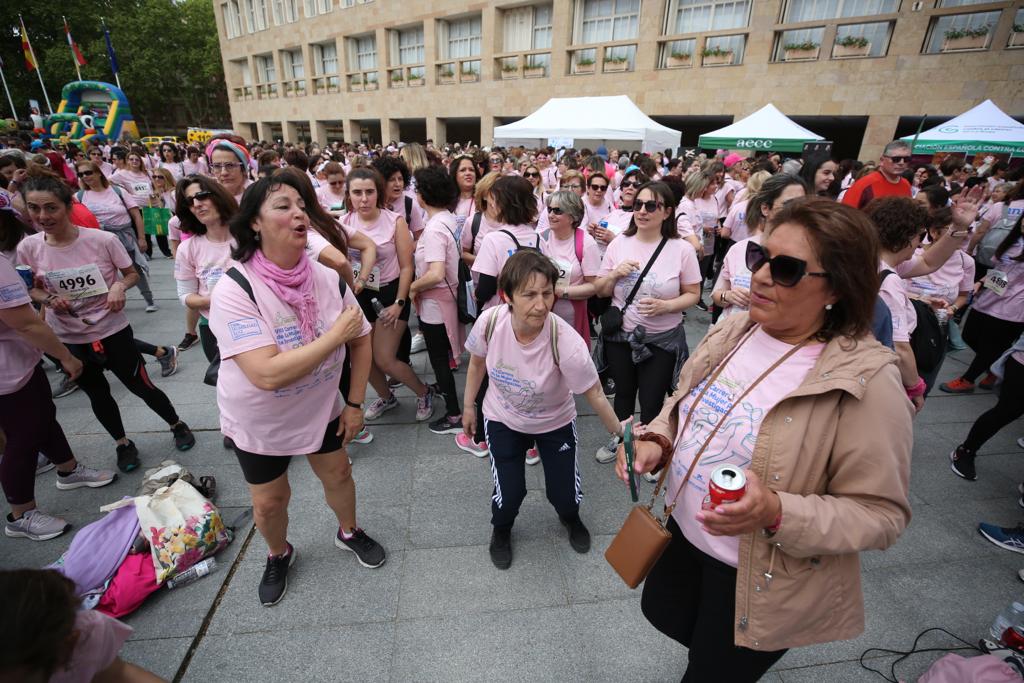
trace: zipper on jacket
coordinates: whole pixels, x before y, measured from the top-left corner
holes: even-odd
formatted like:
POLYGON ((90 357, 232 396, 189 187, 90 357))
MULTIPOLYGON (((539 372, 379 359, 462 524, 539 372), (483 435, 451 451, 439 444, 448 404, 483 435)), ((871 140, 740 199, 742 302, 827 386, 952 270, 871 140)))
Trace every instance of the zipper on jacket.
MULTIPOLYGON (((748 564, 748 573, 746 579, 747 590, 745 597, 745 605, 744 614, 741 618, 739 624, 741 630, 746 630, 750 611, 751 592, 748 588, 752 585, 753 573, 753 560, 748 564)), ((769 587, 772 579, 772 572, 775 554, 779 544, 773 543, 768 570, 764 574, 766 581, 766 591, 769 587)), ((764 465, 758 475, 763 483, 767 486, 767 474, 769 470, 770 449, 767 449, 764 465)), ((753 545, 757 540, 757 532, 753 532, 751 543, 751 555, 753 555, 753 545)), ((777 404, 773 410, 779 408, 777 404)))
POLYGON ((778 544, 772 544, 769 564, 768 568, 763 575, 765 578, 765 590, 769 589, 774 575, 772 573, 777 550, 778 548, 778 544))

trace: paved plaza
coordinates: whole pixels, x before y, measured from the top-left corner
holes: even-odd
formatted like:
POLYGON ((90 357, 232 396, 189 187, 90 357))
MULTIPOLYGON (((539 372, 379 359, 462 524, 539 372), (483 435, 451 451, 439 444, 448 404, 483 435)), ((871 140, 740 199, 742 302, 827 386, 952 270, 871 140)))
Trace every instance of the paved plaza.
MULTIPOLYGON (((386 565, 368 570, 332 543, 337 524, 308 465, 299 459, 292 464, 291 539, 298 553, 286 598, 274 608, 261 608, 256 593, 267 549, 250 522, 218 558, 218 571, 191 586, 158 592, 125 621, 136 630, 121 655, 171 681, 677 681, 685 668, 685 650, 648 626, 639 609, 640 592, 626 588, 605 561, 602 554, 630 508, 627 489, 592 455, 607 435, 590 408, 580 401, 580 466, 585 496, 580 514, 594 536, 590 554, 576 555, 544 494, 542 466, 527 467, 528 494, 513 533, 514 561, 510 571, 495 570, 488 556, 491 479, 487 461, 455 449, 453 436, 438 436, 413 420, 414 401, 405 389, 400 407, 371 425, 374 442, 351 447, 360 525, 389 551, 386 565)), ((949 471, 948 455, 979 414, 996 402, 989 393, 954 397, 936 391, 916 420, 911 489, 913 521, 893 549, 862 554, 867 626, 859 639, 791 650, 764 679, 774 683, 880 681, 857 663, 867 648, 908 649, 919 631, 939 625, 973 642, 985 632, 997 612, 1024 592, 1017 575, 1024 556, 998 549, 976 533, 978 520, 1013 526, 1024 513, 1017 505, 1017 483, 1024 479, 1016 439, 1024 434, 1020 422, 997 435, 978 457, 978 482, 966 482, 949 471)), ((176 453, 170 433, 160 419, 110 376, 130 437, 137 443, 144 469, 172 457, 197 474, 217 477, 217 503, 229 523, 249 506, 247 489, 233 454, 222 448, 214 390, 200 382, 207 364, 198 346, 182 355, 179 373, 162 380, 155 360, 149 370, 197 436, 195 449, 176 453)), ((43 510, 66 517, 76 530, 100 516, 99 506, 134 493, 143 476, 141 469, 102 489, 56 490, 52 471, 37 478, 37 501, 43 510)), ((137 337, 158 344, 174 344, 182 337, 184 313, 175 295, 170 259, 155 258, 151 278, 161 311, 146 315, 138 292, 130 292, 128 310, 137 337)), ((79 459, 93 467, 115 467, 113 443, 94 418, 82 391, 57 401, 59 418, 79 459)), ((46 543, 0 537, 0 568, 40 567, 56 559, 71 541, 72 533, 46 543)), ((939 654, 916 655, 897 669, 902 679, 915 680, 939 654)), ((688 315, 691 346, 701 338, 710 316, 695 310, 688 315)), ((969 350, 948 357, 941 379, 953 377, 970 358, 969 350)), ((424 353, 413 359, 420 376, 430 375, 424 353)), ((923 642, 935 648, 953 642, 934 635, 923 642)), ((887 670, 889 657, 870 662, 887 670)), ((722 662, 722 680, 727 682, 729 662, 722 662)))

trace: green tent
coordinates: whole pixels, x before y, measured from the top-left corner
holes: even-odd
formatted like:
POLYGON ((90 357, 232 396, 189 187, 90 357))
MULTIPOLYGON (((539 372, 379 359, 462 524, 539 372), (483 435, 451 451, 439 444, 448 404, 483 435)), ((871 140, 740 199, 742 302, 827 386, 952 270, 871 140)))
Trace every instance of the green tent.
POLYGON ((941 125, 919 134, 915 142, 913 134, 900 139, 913 143, 913 153, 922 154, 937 152, 962 152, 967 154, 982 153, 1006 153, 1019 156, 1024 155, 1024 125, 1007 115, 989 99, 977 106, 941 125))
POLYGON ((724 128, 699 136, 698 146, 707 149, 723 149, 783 152, 802 152, 804 143, 824 140, 824 138, 800 126, 784 115, 772 103, 767 105, 743 119, 724 128))

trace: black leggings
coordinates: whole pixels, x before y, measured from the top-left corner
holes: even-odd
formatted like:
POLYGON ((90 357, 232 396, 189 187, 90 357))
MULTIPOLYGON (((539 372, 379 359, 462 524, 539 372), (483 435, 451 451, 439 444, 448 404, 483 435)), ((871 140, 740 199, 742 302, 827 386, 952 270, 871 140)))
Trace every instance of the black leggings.
POLYGON ((605 341, 604 345, 606 360, 611 376, 615 383, 616 391, 614 402, 614 410, 619 420, 624 420, 633 415, 638 393, 640 404, 640 421, 644 424, 649 424, 660 413, 666 396, 671 388, 676 359, 673 354, 656 347, 649 347, 654 355, 639 364, 634 364, 630 345, 626 342, 605 341))
MULTIPOLYGON (((167 235, 157 235, 156 240, 158 247, 165 257, 171 257, 171 252, 169 246, 167 235)), ((145 237, 147 245, 146 255, 152 256, 153 236, 147 233, 145 237)))
POLYGON ((179 422, 179 417, 166 395, 152 383, 145 369, 145 363, 135 345, 131 326, 100 340, 101 350, 93 348, 93 344, 65 344, 72 354, 84 363, 83 371, 76 383, 89 397, 94 414, 113 439, 120 440, 126 436, 119 409, 111 394, 109 385, 104 375, 104 370, 109 370, 134 394, 140 398, 169 425, 173 426, 179 422))
POLYGON ((37 453, 41 453, 57 466, 72 459, 73 455, 64 433, 56 417, 56 409, 50 394, 50 387, 41 366, 37 365, 27 384, 13 393, 0 396, 0 426, 7 439, 0 465, 0 483, 9 504, 24 505, 34 500, 34 487, 37 453))
POLYGON ((423 335, 430 363, 435 375, 437 384, 445 398, 447 417, 461 415, 461 411, 454 376, 449 363, 449 354, 451 350, 445 325, 427 323, 420 320, 419 328, 423 335))
POLYGON ((1024 322, 1005 321, 972 308, 962 331, 962 337, 976 354, 969 367, 962 375, 964 379, 973 382, 984 373, 988 372, 991 365, 1014 343, 1024 330, 1024 322))
POLYGON ((688 648, 688 666, 682 678, 682 683, 700 683, 726 680, 737 683, 758 681, 787 651, 758 651, 734 645, 736 570, 699 550, 686 539, 674 519, 670 519, 667 526, 672 535, 670 543, 646 579, 643 590, 641 605, 644 616, 659 631, 688 648))
POLYGON ((976 452, 990 439, 1005 426, 1024 415, 1024 366, 1011 356, 1006 361, 1004 375, 997 404, 978 418, 972 427, 963 446, 972 452, 976 452))

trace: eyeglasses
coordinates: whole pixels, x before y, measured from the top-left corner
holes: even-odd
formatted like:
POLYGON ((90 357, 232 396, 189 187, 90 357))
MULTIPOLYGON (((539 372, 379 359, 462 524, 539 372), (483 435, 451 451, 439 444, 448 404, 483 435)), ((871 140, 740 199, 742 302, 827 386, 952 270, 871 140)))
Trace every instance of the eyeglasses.
POLYGON ((801 259, 785 255, 770 257, 762 246, 754 242, 748 242, 745 257, 746 265, 752 274, 760 270, 765 264, 769 265, 771 277, 774 283, 784 287, 795 287, 805 276, 824 277, 830 277, 826 272, 807 272, 807 262, 801 259))
POLYGON ((602 192, 607 191, 608 185, 596 184, 590 184, 588 189, 598 192, 602 192))
POLYGON ((665 207, 663 203, 653 200, 634 203, 634 211, 638 211, 641 207, 648 213, 652 213, 665 207))
POLYGON ((190 206, 200 201, 206 200, 212 196, 212 192, 203 190, 197 192, 191 196, 186 196, 186 200, 190 206))
POLYGON ((624 182, 620 184, 620 188, 624 189, 629 188, 635 187, 639 187, 641 183, 636 181, 630 180, 624 182))
POLYGON ((527 172, 523 174, 525 178, 539 178, 540 174, 536 172, 527 172))
POLYGON ((215 171, 224 171, 229 170, 235 168, 244 168, 244 165, 240 163, 216 163, 210 165, 210 168, 215 171))
POLYGON ((558 207, 548 207, 548 211, 550 215, 560 216, 567 214, 562 208, 558 207))
POLYGON ((910 155, 902 156, 897 156, 883 155, 894 163, 909 163, 912 157, 910 155))
POLYGON ((78 173, 80 177, 86 177, 94 175, 94 171, 90 170, 82 170, 78 172, 78 173))

